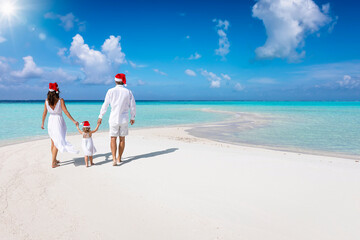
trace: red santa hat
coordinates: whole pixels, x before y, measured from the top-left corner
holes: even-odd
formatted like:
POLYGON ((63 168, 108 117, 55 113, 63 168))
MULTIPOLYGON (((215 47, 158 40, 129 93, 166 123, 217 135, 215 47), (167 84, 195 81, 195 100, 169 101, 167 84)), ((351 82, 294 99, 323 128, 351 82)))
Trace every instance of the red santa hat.
POLYGON ((125 86, 126 84, 126 78, 125 74, 121 73, 120 74, 116 74, 115 79, 116 82, 122 82, 125 86))
POLYGON ((83 127, 88 128, 90 128, 90 125, 88 121, 84 121, 83 123, 82 121, 83 127))
POLYGON ((58 88, 58 85, 55 81, 54 83, 49 83, 49 91, 51 92, 55 91, 57 94, 59 90, 58 88))

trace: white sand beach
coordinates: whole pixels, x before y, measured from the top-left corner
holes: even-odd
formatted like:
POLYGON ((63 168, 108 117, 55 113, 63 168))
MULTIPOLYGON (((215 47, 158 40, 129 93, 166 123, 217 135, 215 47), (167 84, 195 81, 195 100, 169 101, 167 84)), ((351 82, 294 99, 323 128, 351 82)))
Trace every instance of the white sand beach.
MULTIPOLYGON (((140 239, 182 239, 214 239, 301 240, 308 239, 325 240, 335 239, 358 240, 360 235, 360 163, 355 160, 271 150, 226 144, 190 136, 182 127, 131 130, 126 142, 126 147, 122 165, 112 167, 108 133, 95 133, 93 139, 98 151, 94 157, 95 166, 85 168, 82 155, 58 154, 62 167, 51 169, 50 139, 46 139, 0 147, 0 239, 8 240, 17 239, 140 239)), ((81 135, 69 136, 68 140, 81 150, 81 135)))

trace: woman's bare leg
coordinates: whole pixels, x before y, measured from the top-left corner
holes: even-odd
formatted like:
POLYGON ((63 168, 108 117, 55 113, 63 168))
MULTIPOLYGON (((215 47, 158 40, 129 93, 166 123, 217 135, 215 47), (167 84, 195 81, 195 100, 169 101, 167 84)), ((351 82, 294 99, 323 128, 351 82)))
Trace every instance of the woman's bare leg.
MULTIPOLYGON (((52 153, 54 148, 56 148, 52 139, 51 140, 51 153, 52 153)), ((57 164, 61 162, 60 161, 56 159, 56 162, 57 164)))
POLYGON ((88 156, 85 156, 84 158, 86 167, 88 167, 88 156))
POLYGON ((52 156, 52 167, 54 168, 59 166, 57 161, 56 159, 58 151, 58 149, 53 145, 53 141, 51 139, 52 145, 52 150, 51 148, 52 156))
POLYGON ((93 165, 93 156, 89 156, 90 161, 90 165, 93 165))

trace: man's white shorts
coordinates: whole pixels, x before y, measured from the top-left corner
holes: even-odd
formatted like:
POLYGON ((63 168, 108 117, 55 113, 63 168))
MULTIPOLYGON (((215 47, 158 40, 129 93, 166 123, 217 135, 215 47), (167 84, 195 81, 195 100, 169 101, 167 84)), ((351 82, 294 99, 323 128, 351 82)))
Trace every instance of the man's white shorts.
POLYGON ((128 134, 128 123, 124 123, 126 124, 109 124, 110 132, 110 136, 112 137, 116 137, 121 136, 121 137, 129 135, 128 134))

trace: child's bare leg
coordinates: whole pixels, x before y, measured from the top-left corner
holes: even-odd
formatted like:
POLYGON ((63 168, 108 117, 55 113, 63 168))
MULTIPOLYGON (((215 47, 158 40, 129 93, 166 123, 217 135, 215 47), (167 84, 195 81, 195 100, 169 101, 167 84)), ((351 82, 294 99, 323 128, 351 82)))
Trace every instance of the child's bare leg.
POLYGON ((58 151, 58 150, 55 146, 53 147, 51 153, 52 151, 52 167, 54 168, 58 166, 59 166, 56 159, 58 151))
POLYGON ((120 163, 121 161, 122 155, 124 151, 125 145, 125 137, 120 137, 119 149, 118 149, 119 151, 119 155, 117 159, 117 162, 120 163))
MULTIPOLYGON (((51 140, 51 152, 53 152, 53 149, 56 148, 52 139, 51 140)), ((56 162, 57 164, 61 162, 60 161, 56 159, 56 162)))
POLYGON ((84 158, 86 167, 88 167, 88 156, 85 156, 84 158))
POLYGON ((90 165, 93 165, 93 156, 89 156, 90 161, 90 165))

